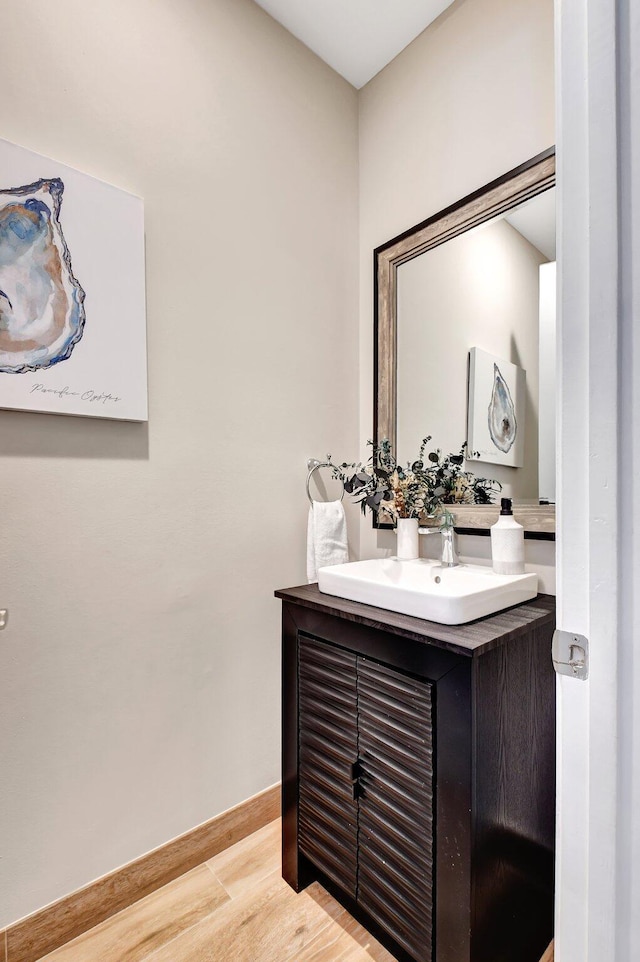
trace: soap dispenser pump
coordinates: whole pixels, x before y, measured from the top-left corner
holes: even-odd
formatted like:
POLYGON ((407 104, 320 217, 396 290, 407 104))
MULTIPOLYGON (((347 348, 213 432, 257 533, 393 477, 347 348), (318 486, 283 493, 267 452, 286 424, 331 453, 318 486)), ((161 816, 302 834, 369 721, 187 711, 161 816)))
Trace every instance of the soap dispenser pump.
POLYGON ((524 550, 524 528, 513 518, 512 502, 510 498, 502 498, 500 515, 498 520, 491 528, 491 542, 493 569, 495 573, 512 575, 525 573, 524 550))

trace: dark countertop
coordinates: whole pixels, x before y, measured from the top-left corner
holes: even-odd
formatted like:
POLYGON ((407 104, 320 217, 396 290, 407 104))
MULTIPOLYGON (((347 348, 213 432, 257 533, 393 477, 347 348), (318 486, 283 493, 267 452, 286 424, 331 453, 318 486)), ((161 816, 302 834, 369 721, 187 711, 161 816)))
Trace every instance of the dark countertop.
POLYGON ((346 620, 414 640, 424 641, 459 654, 474 657, 508 642, 532 628, 555 623, 555 597, 550 595, 538 595, 535 599, 464 625, 454 626, 444 625, 322 593, 316 583, 276 591, 275 596, 287 602, 309 608, 346 620))

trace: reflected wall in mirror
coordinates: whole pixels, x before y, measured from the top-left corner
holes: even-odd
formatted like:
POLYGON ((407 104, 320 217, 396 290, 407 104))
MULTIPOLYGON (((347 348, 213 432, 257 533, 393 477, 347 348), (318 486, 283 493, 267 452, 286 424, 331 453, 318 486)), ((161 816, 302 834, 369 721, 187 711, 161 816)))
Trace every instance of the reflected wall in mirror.
MULTIPOLYGON (((469 357, 473 348, 525 371, 522 396, 507 414, 517 418, 518 442, 524 441, 522 466, 507 466, 505 457, 492 458, 484 446, 484 458, 467 460, 466 469, 501 482, 504 496, 513 497, 517 507, 527 505, 527 530, 552 533, 555 526, 553 509, 539 509, 540 501, 555 503, 555 157, 552 149, 438 215, 376 250, 376 359, 375 438, 390 437, 400 462, 413 458, 425 433, 432 435, 431 446, 455 453, 469 436, 469 357)), ((492 519, 484 509, 463 508, 465 521, 457 519, 459 527, 486 528, 492 519)), ((489 417, 488 398, 480 401, 476 392, 476 417, 489 417)))

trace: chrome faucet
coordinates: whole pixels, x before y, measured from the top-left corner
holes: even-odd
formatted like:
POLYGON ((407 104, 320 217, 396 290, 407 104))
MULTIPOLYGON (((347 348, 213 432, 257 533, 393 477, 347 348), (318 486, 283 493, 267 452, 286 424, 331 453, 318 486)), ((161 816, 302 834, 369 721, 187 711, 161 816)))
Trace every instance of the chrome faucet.
POLYGON ((442 522, 439 527, 419 528, 419 534, 424 535, 440 534, 442 538, 441 553, 441 563, 442 567, 453 567, 459 565, 455 543, 455 533, 453 523, 453 517, 450 512, 445 509, 442 522))
POLYGON ((442 541, 442 555, 441 562, 443 567, 453 567, 458 565, 459 563, 455 546, 455 532, 453 527, 449 527, 441 529, 442 541))

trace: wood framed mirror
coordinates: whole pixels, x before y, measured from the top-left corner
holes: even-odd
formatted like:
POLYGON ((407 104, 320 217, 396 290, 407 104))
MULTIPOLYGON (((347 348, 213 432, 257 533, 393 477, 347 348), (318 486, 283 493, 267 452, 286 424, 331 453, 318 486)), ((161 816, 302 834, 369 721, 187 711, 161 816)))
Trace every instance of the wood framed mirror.
MULTIPOLYGON (((374 253, 374 441, 388 438, 401 464, 415 457, 424 434, 433 435, 433 447, 448 453, 457 452, 474 428, 468 414, 474 398, 486 421, 483 396, 473 382, 469 390, 469 364, 479 351, 505 359, 503 363, 524 372, 521 405, 521 464, 481 447, 481 457, 466 461, 465 470, 501 481, 504 495, 514 499, 514 511, 528 538, 555 539, 555 358, 555 151, 553 147, 377 248, 374 253), (541 327, 544 287, 547 309, 553 316, 541 327)), ((459 533, 487 533, 499 514, 497 505, 449 504, 459 533)), ((391 518, 374 517, 375 527, 392 527, 391 518)))

